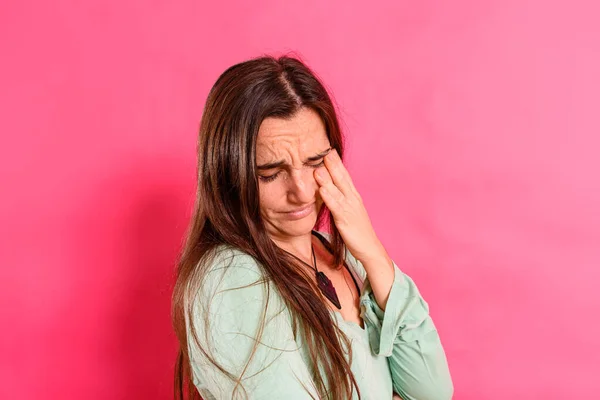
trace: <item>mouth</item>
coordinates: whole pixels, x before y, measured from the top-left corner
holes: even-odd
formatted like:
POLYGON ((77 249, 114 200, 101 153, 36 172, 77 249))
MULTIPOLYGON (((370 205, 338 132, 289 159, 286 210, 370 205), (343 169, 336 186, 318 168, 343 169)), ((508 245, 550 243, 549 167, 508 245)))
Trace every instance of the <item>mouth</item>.
POLYGON ((296 219, 301 218, 302 218, 308 215, 312 212, 315 205, 315 202, 312 203, 307 205, 303 207, 297 208, 293 210, 284 212, 284 214, 290 218, 296 219))

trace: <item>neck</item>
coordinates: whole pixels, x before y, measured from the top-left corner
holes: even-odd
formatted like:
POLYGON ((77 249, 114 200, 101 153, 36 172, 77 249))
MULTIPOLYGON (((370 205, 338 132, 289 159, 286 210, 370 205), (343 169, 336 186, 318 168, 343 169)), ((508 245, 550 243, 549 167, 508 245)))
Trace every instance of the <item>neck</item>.
POLYGON ((308 263, 309 265, 313 265, 312 250, 312 234, 310 231, 309 233, 301 236, 277 237, 272 237, 272 239, 281 249, 285 250, 308 263))

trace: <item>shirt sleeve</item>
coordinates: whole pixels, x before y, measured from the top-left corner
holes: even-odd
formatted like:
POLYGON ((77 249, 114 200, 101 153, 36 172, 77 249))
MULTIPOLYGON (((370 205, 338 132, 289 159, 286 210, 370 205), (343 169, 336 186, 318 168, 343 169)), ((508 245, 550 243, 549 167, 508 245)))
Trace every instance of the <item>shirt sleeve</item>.
POLYGON ((188 340, 194 384, 203 398, 216 400, 246 398, 252 400, 282 398, 300 400, 318 398, 307 366, 295 340, 287 311, 280 296, 266 283, 262 282, 262 273, 254 259, 242 252, 224 261, 222 257, 213 264, 194 302, 194 312, 191 320, 195 328, 199 344, 208 354, 203 354, 191 336, 188 323, 188 340), (212 357, 229 375, 210 363, 207 356, 212 357), (261 331, 264 318, 264 327, 261 331))
POLYGON ((445 353, 435 326, 429 314, 428 304, 421 296, 413 280, 399 269, 394 262, 394 280, 384 311, 378 306, 366 273, 362 274, 365 278, 361 295, 361 315, 365 323, 373 353, 387 357, 392 379, 394 392, 400 395, 403 400, 444 400, 451 399, 453 394, 453 386, 445 353))

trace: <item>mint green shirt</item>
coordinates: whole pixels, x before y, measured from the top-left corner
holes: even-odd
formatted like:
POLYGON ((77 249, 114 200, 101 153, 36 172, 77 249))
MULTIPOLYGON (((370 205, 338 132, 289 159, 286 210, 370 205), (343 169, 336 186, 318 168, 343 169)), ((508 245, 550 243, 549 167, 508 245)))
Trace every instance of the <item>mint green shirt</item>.
MULTIPOLYGON (((310 377, 308 351, 302 342, 301 336, 294 338, 289 310, 272 284, 255 284, 264 276, 255 258, 224 244, 217 249, 217 254, 194 304, 193 322, 200 342, 220 364, 236 378, 244 371, 242 383, 249 400, 268 399, 303 400, 319 397, 310 377), (262 313, 266 313, 265 326, 252 360, 247 364, 260 327, 262 313), (211 325, 206 330, 203 322, 207 316, 211 325)), ((377 305, 363 265, 347 250, 344 258, 360 289, 360 308, 365 330, 353 322, 345 321, 339 312, 331 311, 335 322, 351 341, 353 357, 351 366, 363 400, 391 400, 394 391, 405 400, 446 400, 452 398, 453 386, 444 351, 438 333, 430 316, 428 305, 423 299, 413 281, 396 266, 394 280, 384 313, 377 305)), ((190 358, 194 384, 204 400, 243 399, 243 389, 238 388, 234 397, 235 382, 209 363, 188 335, 190 358)), ((319 232, 329 240, 329 233, 319 232)), ((355 389, 352 399, 359 399, 355 389)))

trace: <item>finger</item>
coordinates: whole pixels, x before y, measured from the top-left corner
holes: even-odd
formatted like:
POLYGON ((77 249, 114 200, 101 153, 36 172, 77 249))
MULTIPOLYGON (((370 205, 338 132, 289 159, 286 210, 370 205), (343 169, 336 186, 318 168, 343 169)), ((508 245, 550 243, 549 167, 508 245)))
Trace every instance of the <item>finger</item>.
POLYGON ((343 204, 344 196, 334 184, 329 174, 325 168, 322 168, 315 171, 315 176, 316 180, 319 185, 319 192, 323 200, 335 218, 339 217, 338 215, 343 208, 343 204))
POLYGON ((330 174, 326 168, 320 168, 315 171, 314 175, 316 181, 320 187, 324 187, 328 191, 330 195, 334 197, 337 202, 342 201, 344 197, 343 193, 339 189, 334 183, 330 174))
POLYGON ((340 191, 346 195, 355 194, 357 193, 356 189, 353 184, 352 180, 349 173, 343 164, 341 159, 338 154, 334 148, 324 159, 325 165, 332 178, 333 182, 338 188, 340 191))
POLYGON ((339 220, 343 215, 342 208, 343 210, 343 204, 339 196, 343 197, 343 194, 336 189, 334 185, 329 185, 325 186, 321 186, 319 189, 319 193, 322 199, 327 207, 331 212, 335 221, 339 220))
POLYGON ((316 180, 320 187, 321 186, 330 184, 334 185, 333 180, 327 168, 317 168, 314 172, 314 176, 316 180))

